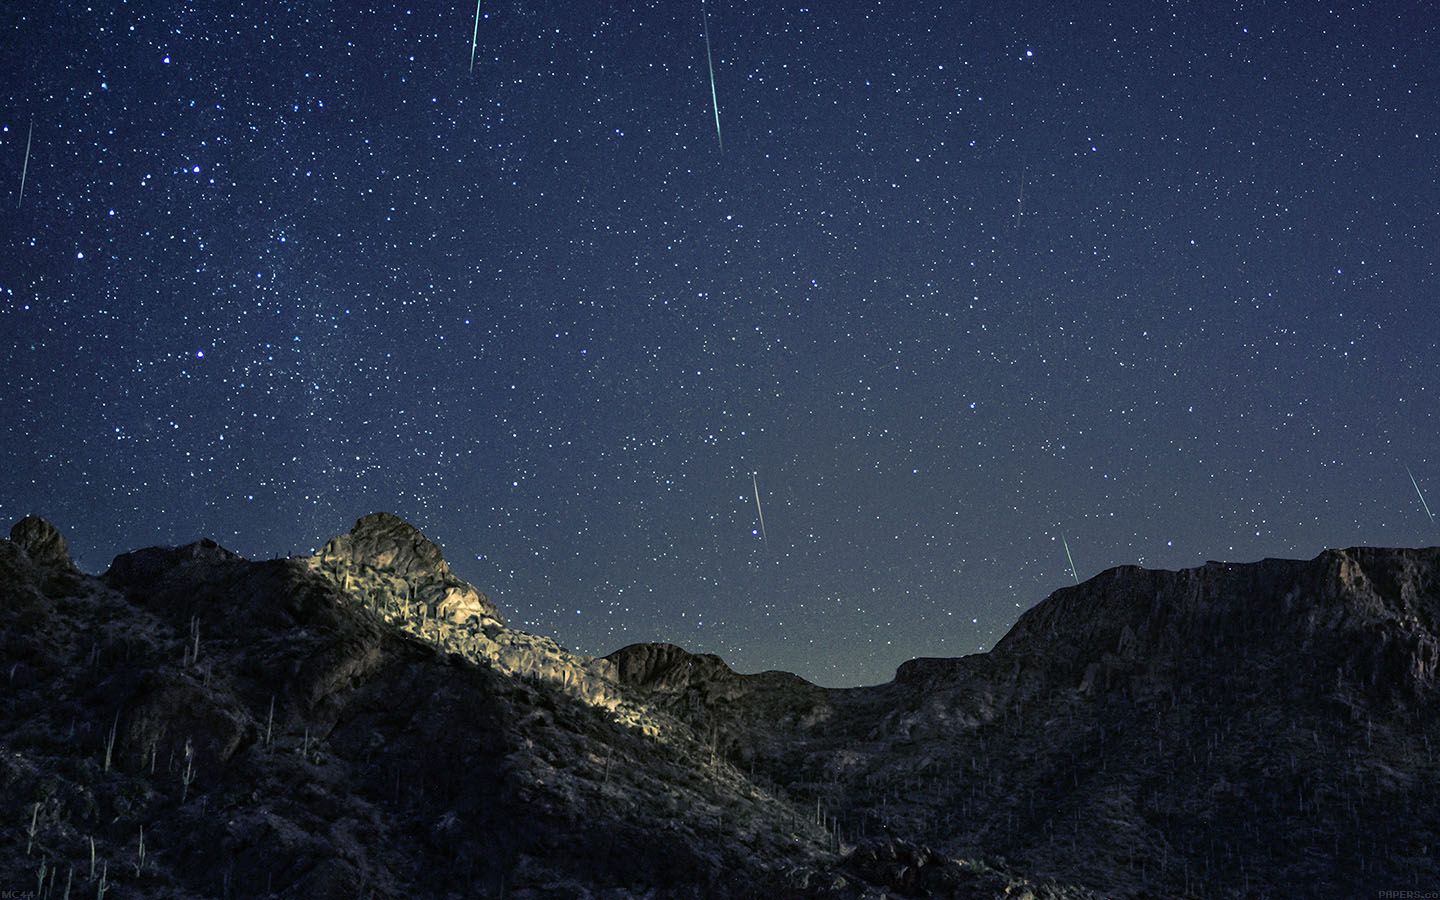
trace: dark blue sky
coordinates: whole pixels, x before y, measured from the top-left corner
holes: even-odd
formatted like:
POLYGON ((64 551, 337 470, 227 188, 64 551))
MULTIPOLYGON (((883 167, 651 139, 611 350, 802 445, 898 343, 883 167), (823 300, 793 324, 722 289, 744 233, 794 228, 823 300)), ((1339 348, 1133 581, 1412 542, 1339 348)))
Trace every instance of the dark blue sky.
POLYGON ((699 3, 483 2, 472 74, 473 6, 364 7, 349 3, 133 2, 66 11, 24 0, 0 8, 1 364, 5 373, 0 515, 43 514, 62 527, 87 570, 132 547, 212 537, 249 556, 308 551, 370 510, 396 511, 441 542, 456 571, 493 595, 516 623, 593 654, 652 639, 719 653, 740 669, 787 668, 829 685, 884 681, 905 658, 988 649, 1024 609, 1071 580, 1062 534, 1082 578, 1123 562, 1173 568, 1219 559, 1314 555, 1326 546, 1431 544, 1438 540, 1405 469, 1439 500, 1437 262, 1440 257, 1440 16, 1422 3, 1319 5, 881 2, 708 2, 723 154, 716 138, 699 3), (756 472, 769 540, 759 538, 751 474, 756 472))

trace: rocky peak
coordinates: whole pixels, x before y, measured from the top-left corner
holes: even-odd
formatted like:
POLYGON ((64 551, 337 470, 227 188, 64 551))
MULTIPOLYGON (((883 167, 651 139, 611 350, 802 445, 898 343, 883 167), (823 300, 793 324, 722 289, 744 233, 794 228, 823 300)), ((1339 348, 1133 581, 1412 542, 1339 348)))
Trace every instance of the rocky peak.
POLYGON ((26 516, 12 527, 9 538, 25 552, 32 562, 39 566, 74 571, 76 568, 70 557, 65 539, 51 523, 37 516, 26 516))
POLYGON ((411 524, 389 512, 376 512, 360 518, 350 532, 331 539, 311 561, 314 566, 331 577, 348 591, 355 589, 393 597, 397 602, 422 605, 424 615, 461 625, 472 619, 502 621, 500 611, 489 598, 471 585, 453 575, 439 547, 411 524))
POLYGON ((666 643, 643 643, 629 645, 604 657, 616 665, 617 677, 621 684, 652 690, 670 691, 683 690, 695 684, 707 682, 725 682, 737 679, 736 673, 717 656, 710 654, 695 654, 675 645, 666 643))
POLYGON ((439 547, 416 528, 396 515, 386 512, 377 512, 359 518, 349 533, 332 538, 320 552, 320 558, 327 562, 341 562, 352 565, 367 565, 379 569, 387 569, 403 577, 419 576, 445 578, 450 576, 450 570, 439 547))

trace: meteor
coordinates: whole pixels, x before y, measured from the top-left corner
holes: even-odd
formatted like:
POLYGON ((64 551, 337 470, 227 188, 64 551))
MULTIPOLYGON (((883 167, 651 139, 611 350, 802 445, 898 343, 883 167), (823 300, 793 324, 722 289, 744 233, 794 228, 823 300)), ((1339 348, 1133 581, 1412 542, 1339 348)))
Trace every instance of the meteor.
POLYGON ((1079 584, 1078 574, 1076 570, 1068 543, 1062 533, 1062 541, 1072 573, 1072 577, 1077 585, 1079 584))
POLYGON ((717 99, 710 41, 708 33, 708 12, 705 4, 705 0, 701 0, 702 12, 702 17, 710 85, 716 130, 720 152, 723 154, 723 145, 717 99))
POLYGON ((478 39, 478 27, 480 19, 481 7, 482 0, 477 0, 474 27, 472 35, 472 53, 470 63, 470 71, 473 75, 478 39))
POLYGON ((1407 466, 1406 469, 1419 498, 1423 508, 1433 525, 1435 524, 1435 517, 1431 511, 1417 482, 1414 475, 1407 466))
POLYGON ((31 140, 33 137, 33 120, 32 118, 27 136, 27 141, 22 169, 19 192, 19 198, 17 202, 17 210, 23 203, 23 197, 28 169, 28 162, 31 150, 31 140))
POLYGON ((758 482, 756 473, 752 473, 752 486, 754 490, 754 495, 757 508, 757 513, 763 542, 768 548, 768 541, 758 487, 758 482))

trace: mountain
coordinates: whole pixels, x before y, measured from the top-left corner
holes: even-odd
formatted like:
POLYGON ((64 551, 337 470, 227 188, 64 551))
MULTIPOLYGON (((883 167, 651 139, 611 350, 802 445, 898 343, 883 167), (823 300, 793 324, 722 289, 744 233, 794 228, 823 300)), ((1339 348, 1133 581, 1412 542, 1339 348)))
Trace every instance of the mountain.
POLYGON ((700 657, 692 666, 676 653, 629 647, 617 654, 628 687, 650 692, 650 704, 682 715, 699 701, 730 752, 798 794, 818 794, 839 818, 846 837, 900 836, 948 856, 1002 857, 1031 876, 1051 877, 1110 896, 1282 896, 1302 885, 1306 896, 1346 897, 1437 882, 1440 721, 1436 706, 1437 623, 1440 619, 1440 550, 1360 549, 1325 552, 1312 561, 1267 560, 1249 565, 1212 564, 1178 573, 1119 567, 1054 595, 1025 614, 992 652, 958 659, 918 659, 902 665, 891 684, 845 692, 803 687, 781 676, 737 676, 700 657))
POLYGON ((155 897, 1001 897, 1356 896, 1437 884, 1440 717, 1436 707, 1440 550, 1331 550, 1310 561, 1269 560, 1168 572, 1122 567, 1057 592, 1030 610, 989 654, 906 662, 888 685, 826 690, 787 673, 736 674, 721 659, 662 644, 635 645, 595 659, 507 626, 492 600, 451 573, 439 548, 410 524, 384 513, 367 516, 312 557, 251 562, 210 541, 124 553, 98 578, 77 571, 62 536, 43 519, 23 519, 0 544, 0 643, 5 681, 0 737, 1 885, 40 896, 155 897))

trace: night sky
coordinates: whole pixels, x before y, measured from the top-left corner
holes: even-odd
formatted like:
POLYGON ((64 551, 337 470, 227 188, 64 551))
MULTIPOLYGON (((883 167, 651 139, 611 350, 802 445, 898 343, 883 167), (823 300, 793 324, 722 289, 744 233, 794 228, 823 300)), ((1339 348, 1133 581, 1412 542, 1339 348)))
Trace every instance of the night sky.
POLYGON ((442 544, 455 571, 494 597, 515 624, 592 654, 651 639, 719 653, 742 672, 782 667, 831 686, 884 682, 906 658, 987 650, 1030 605, 1072 580, 1062 535, 1081 579, 1120 563, 1175 568, 1356 545, 1430 545, 1440 538, 1416 491, 1440 510, 1440 73, 1440 13, 1422 1, 1324 9, 1320 4, 710 1, 706 5, 721 133, 717 137, 700 2, 483 2, 477 30, 474 6, 280 2, 120 2, 68 7, 23 0, 0 6, 0 361, 4 374, 0 515, 54 520, 88 572, 130 548, 210 537, 252 558, 308 552, 370 510, 400 513, 442 544))

